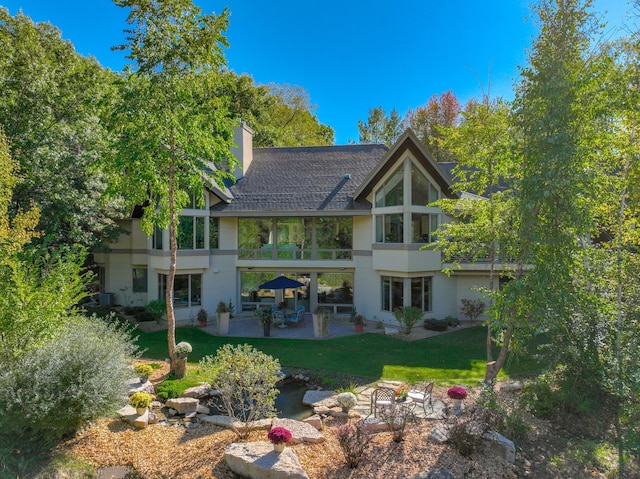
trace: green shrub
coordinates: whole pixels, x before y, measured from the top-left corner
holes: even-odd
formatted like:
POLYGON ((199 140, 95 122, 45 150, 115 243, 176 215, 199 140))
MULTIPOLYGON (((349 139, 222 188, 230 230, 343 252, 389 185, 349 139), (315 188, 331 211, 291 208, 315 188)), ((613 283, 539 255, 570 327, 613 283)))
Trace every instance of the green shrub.
POLYGON ((146 408, 152 403, 153 397, 149 393, 143 392, 136 392, 129 397, 129 403, 135 408, 146 408))
POLYGON ((393 315, 401 326, 405 334, 410 334, 413 327, 419 319, 421 319, 424 313, 422 309, 413 307, 408 307, 406 306, 401 308, 397 308, 393 311, 393 315))
POLYGON ((460 322, 459 321, 456 317, 451 316, 447 316, 444 320, 444 322, 446 322, 448 326, 453 327, 454 327, 458 326, 460 322))
POLYGON ((145 307, 146 312, 152 315, 155 320, 160 320, 166 312, 166 302, 159 300, 151 300, 145 307))
POLYGON ((150 364, 142 363, 141 363, 134 366, 134 370, 135 374, 141 377, 147 377, 153 374, 154 369, 150 364))
POLYGON ((234 430, 240 438, 246 438, 254 422, 259 419, 273 416, 275 412, 275 401, 277 393, 276 383, 281 379, 280 364, 278 360, 259 351, 247 344, 234 346, 227 344, 219 348, 215 357, 207 356, 200 361, 201 368, 214 389, 219 390, 226 414, 242 423, 240 427, 234 426, 234 430))
POLYGON ((358 386, 356 383, 352 382, 345 386, 341 386, 335 389, 335 392, 338 394, 345 392, 349 392, 357 395, 357 390, 358 386))
POLYGON ((57 337, 27 354, 21 359, 20 366, 11 370, 3 370, 0 374, 0 409, 3 413, 0 417, 0 428, 7 432, 28 432, 56 437, 75 431, 85 423, 112 412, 123 403, 127 396, 127 381, 132 378, 131 361, 137 350, 131 338, 129 329, 106 323, 96 318, 83 318, 77 317, 68 319, 57 337))
POLYGON ((448 328, 448 324, 446 321, 433 318, 427 318, 424 322, 424 328, 428 330, 439 331, 446 331, 448 328))
POLYGON ((489 428, 513 440, 525 440, 531 428, 522 415, 515 406, 508 408, 499 401, 495 392, 489 387, 483 386, 481 392, 476 401, 476 406, 485 409, 485 415, 489 428))
POLYGON ((185 378, 177 379, 170 377, 156 386, 156 396, 161 399, 165 400, 180 397, 186 389, 196 386, 201 383, 201 380, 194 378, 190 372, 185 378))
POLYGON ((481 408, 472 406, 463 414, 457 416, 453 415, 447 418, 447 428, 449 432, 449 439, 446 441, 453 446, 461 455, 468 457, 478 450, 482 443, 484 434, 489 430, 489 425, 486 415, 486 411, 481 408))
POLYGON ((146 311, 142 311, 144 312, 134 313, 133 318, 138 322, 142 322, 153 321, 157 319, 154 315, 146 311))

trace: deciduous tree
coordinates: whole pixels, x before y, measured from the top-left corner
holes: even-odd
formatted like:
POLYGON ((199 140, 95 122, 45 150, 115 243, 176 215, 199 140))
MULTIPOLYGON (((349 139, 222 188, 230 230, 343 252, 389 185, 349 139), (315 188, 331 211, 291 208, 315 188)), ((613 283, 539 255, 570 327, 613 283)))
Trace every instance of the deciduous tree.
POLYGON ((155 226, 168 227, 170 240, 170 264, 166 287, 168 334, 168 348, 172 363, 176 364, 173 294, 177 252, 177 226, 179 213, 190 201, 190 192, 203 191, 205 181, 214 181, 222 187, 225 180, 231 180, 237 162, 230 151, 235 120, 229 115, 226 98, 219 96, 220 74, 225 63, 224 52, 227 42, 224 35, 228 22, 228 10, 218 14, 205 14, 189 0, 115 0, 118 6, 130 8, 128 22, 133 28, 126 30, 128 43, 121 48, 129 50, 129 58, 135 61, 135 67, 124 74, 122 100, 111 123, 118 134, 117 154, 104 165, 111 171, 112 193, 123 195, 130 206, 145 205, 141 226, 150 235, 155 226))

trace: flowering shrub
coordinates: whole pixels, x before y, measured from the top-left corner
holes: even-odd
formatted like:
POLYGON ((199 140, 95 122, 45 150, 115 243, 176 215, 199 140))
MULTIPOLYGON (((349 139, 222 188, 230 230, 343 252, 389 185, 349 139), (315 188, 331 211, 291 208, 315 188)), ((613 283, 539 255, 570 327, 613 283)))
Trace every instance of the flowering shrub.
POLYGON ((179 355, 185 355, 191 352, 192 352, 192 346, 187 342, 179 342, 176 346, 175 352, 179 355))
POLYGON ((291 432, 287 429, 283 427, 273 427, 268 433, 268 438, 271 443, 276 444, 287 443, 291 440, 292 436, 291 432))
POLYGON ((337 395, 336 398, 337 403, 343 408, 350 409, 354 407, 357 403, 357 398, 353 393, 349 392, 344 392, 337 395))
POLYGON ((454 399, 465 399, 467 395, 467 392, 465 388, 458 386, 454 387, 452 387, 448 389, 447 394, 449 398, 454 399))

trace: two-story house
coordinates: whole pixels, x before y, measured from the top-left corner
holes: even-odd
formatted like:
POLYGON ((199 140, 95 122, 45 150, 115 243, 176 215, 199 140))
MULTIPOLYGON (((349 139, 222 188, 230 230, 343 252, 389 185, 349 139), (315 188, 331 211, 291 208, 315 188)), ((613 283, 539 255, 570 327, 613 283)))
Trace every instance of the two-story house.
MULTIPOLYGON (((349 314, 354 308, 367 319, 396 323, 391 311, 400 306, 415 306, 425 310, 425 317, 458 316, 461 298, 477 298, 482 295, 474 288, 488 285, 487 268, 477 264, 457 269, 449 276, 442 273, 441 254, 428 247, 440 222, 450 221, 439 208, 427 205, 442 197, 453 198, 447 167, 432 160, 411 131, 406 131, 391 149, 379 144, 309 147, 252 148, 251 129, 243 126, 236 131, 236 154, 241 165, 235 173, 237 182, 224 191, 214 185, 205 190, 205 208, 198 209, 195 202, 181 213, 178 239, 179 246, 174 294, 177 321, 189 321, 202 307, 212 315, 219 300, 233 301, 236 312, 251 311, 261 304, 286 299, 291 309, 301 305, 311 312, 318 306, 328 307, 336 314, 349 314), (258 286, 278 275, 285 275, 303 283, 304 287, 282 291, 262 290, 258 286)), ((96 252, 95 259, 100 267, 101 292, 111 294, 114 302, 123 306, 143 305, 154 299, 163 299, 169 266, 168 231, 158 231, 150 238, 141 231, 138 218, 133 217, 123 225, 127 231, 107 252, 96 252)))

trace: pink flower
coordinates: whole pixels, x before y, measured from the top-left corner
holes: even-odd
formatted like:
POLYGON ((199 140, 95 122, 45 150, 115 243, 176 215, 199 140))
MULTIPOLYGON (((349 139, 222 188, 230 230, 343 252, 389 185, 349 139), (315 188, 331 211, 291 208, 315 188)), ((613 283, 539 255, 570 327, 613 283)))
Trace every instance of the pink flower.
POLYGON ((268 433, 268 438, 271 443, 276 444, 287 443, 291 440, 292 436, 291 432, 287 429, 283 427, 273 427, 268 433))
POLYGON ((448 389, 447 394, 451 399, 465 399, 467 395, 467 391, 462 387, 458 386, 454 387, 452 387, 448 389))

